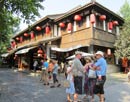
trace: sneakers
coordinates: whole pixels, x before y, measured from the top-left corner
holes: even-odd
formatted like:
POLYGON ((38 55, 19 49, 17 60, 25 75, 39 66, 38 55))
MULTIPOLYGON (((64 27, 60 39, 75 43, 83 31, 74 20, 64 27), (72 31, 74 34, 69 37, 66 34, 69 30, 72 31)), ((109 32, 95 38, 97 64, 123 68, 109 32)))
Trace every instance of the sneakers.
POLYGON ((62 84, 58 84, 57 87, 60 87, 61 85, 62 84))
POLYGON ((50 88, 55 88, 55 86, 50 86, 50 88))

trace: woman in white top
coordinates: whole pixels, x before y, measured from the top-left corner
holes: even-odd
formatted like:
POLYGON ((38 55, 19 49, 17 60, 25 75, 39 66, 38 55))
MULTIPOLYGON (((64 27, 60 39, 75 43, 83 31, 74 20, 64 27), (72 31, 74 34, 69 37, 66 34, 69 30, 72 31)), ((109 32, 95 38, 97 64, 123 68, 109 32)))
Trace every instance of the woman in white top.
POLYGON ((74 84, 74 80, 72 72, 72 66, 71 68, 72 62, 73 61, 69 61, 69 65, 67 69, 67 80, 71 81, 70 82, 70 87, 68 88, 66 88, 67 98, 67 102, 72 102, 71 97, 71 95, 74 95, 75 91, 74 84))

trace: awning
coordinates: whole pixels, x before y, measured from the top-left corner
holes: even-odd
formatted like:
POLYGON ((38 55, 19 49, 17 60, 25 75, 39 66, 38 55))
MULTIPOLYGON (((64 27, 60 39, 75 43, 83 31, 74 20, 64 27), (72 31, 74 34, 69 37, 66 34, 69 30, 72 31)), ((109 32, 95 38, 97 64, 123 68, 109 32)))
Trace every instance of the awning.
POLYGON ((36 47, 32 47, 28 48, 22 49, 16 52, 15 54, 22 54, 26 53, 31 49, 35 48, 36 47))
MULTIPOLYGON (((83 52, 82 51, 82 56, 85 57, 89 56, 93 56, 94 54, 83 52)), ((75 57, 75 55, 73 55, 71 56, 65 59, 74 59, 75 57)))
POLYGON ((77 46, 68 48, 63 48, 51 47, 51 50, 61 52, 66 52, 71 51, 77 49, 81 47, 85 47, 86 46, 78 45, 77 46))
POLYGON ((3 53, 5 54, 1 54, 1 57, 6 57, 10 54, 8 53, 3 53))

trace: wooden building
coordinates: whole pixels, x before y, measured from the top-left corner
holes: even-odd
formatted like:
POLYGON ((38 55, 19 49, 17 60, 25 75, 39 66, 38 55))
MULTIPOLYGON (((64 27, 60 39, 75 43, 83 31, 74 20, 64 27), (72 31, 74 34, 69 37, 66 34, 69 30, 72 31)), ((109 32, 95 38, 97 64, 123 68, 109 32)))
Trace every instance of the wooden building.
POLYGON ((33 59, 38 58, 44 58, 47 56, 50 58, 55 58, 61 61, 65 61, 65 58, 73 54, 75 50, 79 50, 90 53, 94 53, 98 50, 100 50, 104 52, 105 53, 105 57, 107 60, 109 64, 114 65, 116 64, 116 59, 114 55, 114 44, 116 39, 119 34, 120 28, 120 26, 122 26, 124 22, 123 18, 122 18, 110 10, 105 7, 94 1, 92 1, 84 6, 80 6, 62 14, 49 15, 43 18, 32 25, 31 27, 24 30, 12 37, 12 39, 15 40, 11 43, 17 46, 12 50, 15 50, 13 54, 16 54, 19 60, 18 59, 18 64, 19 68, 23 68, 24 67, 22 64, 22 59, 26 59, 27 64, 27 68, 32 69, 32 65, 33 59), (39 57, 38 55, 38 50, 40 49, 43 51, 39 57))

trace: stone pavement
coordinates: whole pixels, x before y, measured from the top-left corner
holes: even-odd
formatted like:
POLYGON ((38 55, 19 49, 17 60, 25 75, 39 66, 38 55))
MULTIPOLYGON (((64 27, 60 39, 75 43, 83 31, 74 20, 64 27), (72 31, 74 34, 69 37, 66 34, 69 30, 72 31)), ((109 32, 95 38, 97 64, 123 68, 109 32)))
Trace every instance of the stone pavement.
MULTIPOLYGON (((0 94, 1 92, 0 98, 0 102, 66 102, 66 96, 65 89, 62 85, 60 88, 56 87, 57 88, 51 88, 48 86, 44 86, 43 83, 39 82, 39 74, 29 73, 17 72, 17 70, 7 69, 0 69, 0 87, 1 89, 0 94)), ((126 78, 126 74, 117 73, 107 74, 107 81, 105 85, 105 93, 106 101, 104 102, 130 102, 130 83, 128 83, 126 78)), ((61 82, 65 79, 64 78, 62 73, 61 75, 59 75, 60 82, 61 82)), ((95 102, 99 102, 97 96, 95 96, 95 102)), ((81 98, 84 96, 82 95, 79 97, 81 98)))

